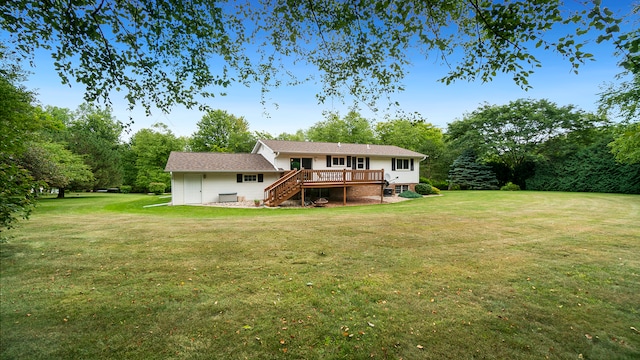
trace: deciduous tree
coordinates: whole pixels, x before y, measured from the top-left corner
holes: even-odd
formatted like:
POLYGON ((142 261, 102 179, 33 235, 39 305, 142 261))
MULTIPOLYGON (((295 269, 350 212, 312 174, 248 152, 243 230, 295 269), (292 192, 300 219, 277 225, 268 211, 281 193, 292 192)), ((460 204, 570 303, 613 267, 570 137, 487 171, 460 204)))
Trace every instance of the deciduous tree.
POLYGON ((276 138, 277 140, 294 141, 303 141, 307 140, 306 137, 305 133, 303 130, 299 129, 294 133, 283 133, 279 134, 276 138))
POLYGON ((70 188, 83 188, 90 187, 94 181, 94 176, 89 166, 85 164, 82 156, 75 154, 66 148, 63 143, 51 142, 34 142, 29 143, 29 147, 22 157, 21 162, 35 179, 50 187, 58 189, 58 198, 64 198, 66 189, 70 188))
MULTIPOLYGON (((432 170, 434 166, 438 168, 438 162, 444 151, 444 143, 442 130, 423 120, 396 119, 383 122, 377 123, 375 127, 377 136, 381 144, 393 145, 412 150, 426 155, 427 157, 421 165, 421 172, 428 178, 432 178, 434 174, 432 170)), ((446 174, 437 175, 443 179, 446 179, 446 174)))
MULTIPOLYGON (((34 133, 41 128, 41 120, 36 109, 33 105, 34 94, 20 85, 21 76, 20 69, 10 66, 0 66, 0 230, 11 227, 19 218, 27 218, 35 205, 36 194, 33 190, 38 186, 27 170, 20 166, 18 160, 26 151, 28 141, 34 137, 34 133)), ((4 65, 6 60, 4 51, 0 45, 0 65, 4 65)))
POLYGON ((622 163, 633 164, 640 164, 640 122, 633 123, 619 126, 614 139, 609 145, 617 161, 622 163))
POLYGON ((339 114, 335 112, 329 112, 325 114, 328 119, 316 123, 309 128, 306 133, 306 138, 311 141, 322 142, 338 142, 364 144, 372 144, 377 142, 371 125, 369 121, 363 117, 355 110, 350 110, 344 118, 340 118, 339 114))
POLYGON ((561 1, 514 0, 509 2, 490 0, 381 1, 377 0, 348 1, 332 0, 301 1, 281 0, 231 1, 177 0, 138 2, 106 0, 90 2, 77 0, 57 1, 14 0, 0 3, 0 30, 8 35, 11 50, 28 59, 38 50, 48 51, 54 60, 56 69, 65 83, 78 82, 86 86, 86 100, 108 99, 114 92, 122 92, 131 105, 141 104, 148 110, 154 106, 167 111, 176 103, 191 107, 205 104, 201 99, 221 93, 231 84, 257 82, 266 87, 294 84, 314 77, 324 85, 319 100, 347 93, 371 103, 382 94, 403 90, 402 81, 410 65, 409 54, 419 52, 437 58, 452 70, 441 79, 446 83, 461 79, 488 81, 504 72, 522 86, 528 87, 527 78, 541 63, 539 48, 566 58, 569 67, 575 70, 592 55, 583 51, 583 43, 596 38, 599 42, 616 40, 621 31, 620 18, 601 6, 601 0, 586 1, 583 8, 575 10, 561 1), (290 67, 302 63, 316 68, 296 76, 290 67))
POLYGON ((189 146, 192 151, 199 152, 218 152, 241 153, 247 153, 251 151, 255 143, 255 138, 249 129, 249 125, 247 121, 244 117, 237 117, 223 110, 215 110, 205 114, 197 124, 198 130, 192 135, 189 146))
MULTIPOLYGON (((504 105, 492 105, 486 104, 477 110, 450 124, 447 131, 450 141, 462 148, 470 147, 476 150, 481 160, 501 163, 512 172, 523 166, 526 162, 533 161, 541 154, 539 150, 542 144, 552 139, 571 133, 593 128, 606 123, 605 119, 577 109, 570 105, 561 107, 547 100, 536 100, 520 99, 504 105)), ((506 180, 511 181, 519 178, 512 173, 506 180)))
POLYGON ((125 158, 135 162, 135 176, 129 175, 130 178, 135 178, 135 191, 147 192, 149 189, 149 184, 153 182, 163 182, 168 190, 171 185, 170 173, 163 172, 171 151, 184 151, 186 144, 186 140, 175 136, 168 128, 165 124, 157 123, 150 129, 142 129, 133 135, 130 142, 130 150, 132 155, 125 158))

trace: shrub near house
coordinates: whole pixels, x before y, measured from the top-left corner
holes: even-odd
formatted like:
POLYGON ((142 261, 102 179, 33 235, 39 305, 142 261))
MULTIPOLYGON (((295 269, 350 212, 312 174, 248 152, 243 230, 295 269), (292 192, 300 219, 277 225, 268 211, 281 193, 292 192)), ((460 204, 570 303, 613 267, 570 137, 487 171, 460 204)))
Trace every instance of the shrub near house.
POLYGON ((433 195, 440 194, 440 190, 439 189, 434 187, 429 184, 425 183, 420 183, 415 186, 415 192, 422 195, 433 195))

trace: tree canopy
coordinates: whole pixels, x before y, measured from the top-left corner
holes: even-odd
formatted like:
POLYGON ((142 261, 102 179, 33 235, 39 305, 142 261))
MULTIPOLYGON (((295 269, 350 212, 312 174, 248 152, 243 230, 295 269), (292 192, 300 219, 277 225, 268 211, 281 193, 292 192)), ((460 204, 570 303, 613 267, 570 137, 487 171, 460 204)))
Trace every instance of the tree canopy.
POLYGON ((443 151, 443 137, 442 130, 429 123, 422 120, 413 121, 408 119, 395 119, 377 123, 375 127, 378 138, 381 143, 389 145, 393 145, 401 147, 428 155, 430 157, 436 157, 443 151))
POLYGON ((622 18, 602 6, 600 0, 589 0, 577 8, 556 0, 531 1, 453 0, 418 1, 362 0, 357 2, 337 0, 298 1, 284 0, 230 1, 179 0, 134 2, 107 0, 90 2, 79 0, 57 1, 14 0, 0 3, 0 30, 8 35, 8 47, 21 57, 30 59, 38 49, 51 53, 57 71, 64 83, 78 82, 86 87, 86 101, 108 100, 114 93, 121 92, 131 106, 141 105, 149 111, 153 106, 166 111, 176 104, 206 107, 203 98, 223 94, 231 84, 260 83, 264 89, 284 84, 295 84, 310 79, 322 83, 323 89, 318 95, 318 99, 347 94, 369 103, 375 102, 381 94, 399 91, 410 66, 410 54, 421 53, 447 65, 450 70, 441 81, 472 80, 490 81, 500 73, 509 74, 517 84, 528 88, 527 78, 541 63, 539 50, 557 52, 575 70, 592 55, 583 50, 583 45, 590 40, 619 42, 624 67, 637 66, 637 39, 620 31, 622 18), (310 65, 313 70, 295 73, 290 65, 310 65))
POLYGON ((499 162, 513 170, 528 160, 534 160, 541 145, 558 136, 595 127, 596 125, 605 123, 604 119, 582 111, 571 106, 560 106, 547 100, 538 100, 520 99, 504 105, 492 105, 486 104, 469 114, 463 119, 452 122, 448 128, 447 133, 451 142, 458 144, 460 148, 472 148, 477 150, 480 157, 485 160, 499 162))
POLYGON ((119 185, 122 181, 122 172, 120 166, 120 138, 123 128, 121 124, 114 118, 109 108, 100 108, 87 104, 82 104, 75 113, 74 117, 68 126, 68 146, 74 153, 85 156, 85 163, 90 167, 94 177, 93 189, 105 188, 119 185))
MULTIPOLYGON (((16 68, 0 66, 0 232, 4 228, 9 228, 20 218, 27 218, 35 205, 36 194, 33 190, 37 185, 30 173, 25 168, 21 166, 18 160, 26 152, 28 141, 34 138, 35 131, 41 128, 42 122, 37 109, 33 106, 34 96, 32 92, 28 91, 19 85, 20 73, 16 68)), ((4 55, 0 50, 0 62, 4 61, 4 55)))
POLYGON ((618 129, 617 136, 609 145, 618 162, 630 164, 640 164, 640 122, 636 122, 628 125, 620 125, 618 129))
POLYGON ((255 138, 249 130, 249 125, 247 121, 244 117, 237 117, 223 110, 214 110, 205 114, 197 124, 198 130, 193 134, 189 145, 191 150, 195 152, 250 152, 255 144, 255 138))
POLYGON ((168 128, 165 124, 157 123, 150 129, 142 129, 134 134, 130 141, 130 147, 129 156, 124 157, 132 163, 125 167, 133 170, 133 174, 128 174, 128 177, 133 181, 134 191, 149 191, 150 183, 163 183, 170 189, 171 177, 169 173, 164 172, 166 163, 171 151, 184 151, 186 144, 186 140, 175 136, 168 128))
POLYGON ((84 163, 82 156, 74 153, 66 148, 63 143, 53 142, 32 142, 22 158, 22 162, 24 166, 36 180, 41 182, 49 187, 53 187, 58 189, 58 198, 64 198, 66 189, 73 186, 76 188, 91 188, 94 181, 94 175, 89 166, 84 163))
POLYGON ((307 140, 321 142, 338 142, 364 144, 371 144, 377 142, 371 125, 367 119, 363 117, 355 110, 351 110, 342 119, 337 112, 329 112, 325 114, 327 119, 316 123, 309 128, 306 133, 307 140))

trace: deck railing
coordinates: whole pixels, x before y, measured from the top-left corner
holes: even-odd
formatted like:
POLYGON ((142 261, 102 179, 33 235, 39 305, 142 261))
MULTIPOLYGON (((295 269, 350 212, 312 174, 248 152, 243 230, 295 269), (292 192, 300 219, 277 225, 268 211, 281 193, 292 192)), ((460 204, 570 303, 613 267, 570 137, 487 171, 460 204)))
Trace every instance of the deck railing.
POLYGON ((344 169, 340 170, 293 170, 288 172, 279 179, 264 190, 264 201, 267 206, 276 206, 295 195, 304 187, 341 186, 371 184, 382 184, 384 181, 384 170, 351 170, 344 169))
POLYGON ((300 190, 302 181, 302 174, 300 170, 293 170, 286 173, 279 179, 264 190, 264 201, 267 206, 276 206, 278 205, 292 196, 300 190))
POLYGON ((351 183, 381 183, 384 179, 384 170, 349 170, 344 169, 340 170, 302 170, 303 178, 305 185, 329 183, 342 183, 346 184, 351 183))

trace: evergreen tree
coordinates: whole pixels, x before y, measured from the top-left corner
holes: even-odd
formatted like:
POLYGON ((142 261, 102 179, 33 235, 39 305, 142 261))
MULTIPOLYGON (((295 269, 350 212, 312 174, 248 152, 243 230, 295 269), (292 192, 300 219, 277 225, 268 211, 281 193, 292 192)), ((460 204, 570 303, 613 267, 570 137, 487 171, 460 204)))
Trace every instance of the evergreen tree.
POLYGON ((526 180, 527 189, 542 191, 565 191, 590 192, 640 194, 640 164, 622 164, 617 162, 607 145, 612 140, 614 135, 603 132, 599 140, 574 152, 569 153, 565 156, 540 163, 536 166, 535 175, 526 180))
POLYGON ((68 147, 73 153, 84 156, 85 161, 93 173, 94 182, 90 186, 95 190, 120 185, 122 182, 121 153, 120 149, 121 145, 120 138, 123 128, 112 114, 110 108, 99 108, 90 104, 82 104, 76 112, 75 117, 70 123, 67 129, 69 134, 68 147))
POLYGON ((477 161, 477 156, 473 150, 466 150, 454 161, 449 172, 449 190, 458 187, 463 190, 498 190, 498 182, 495 175, 489 166, 482 164, 477 161))

